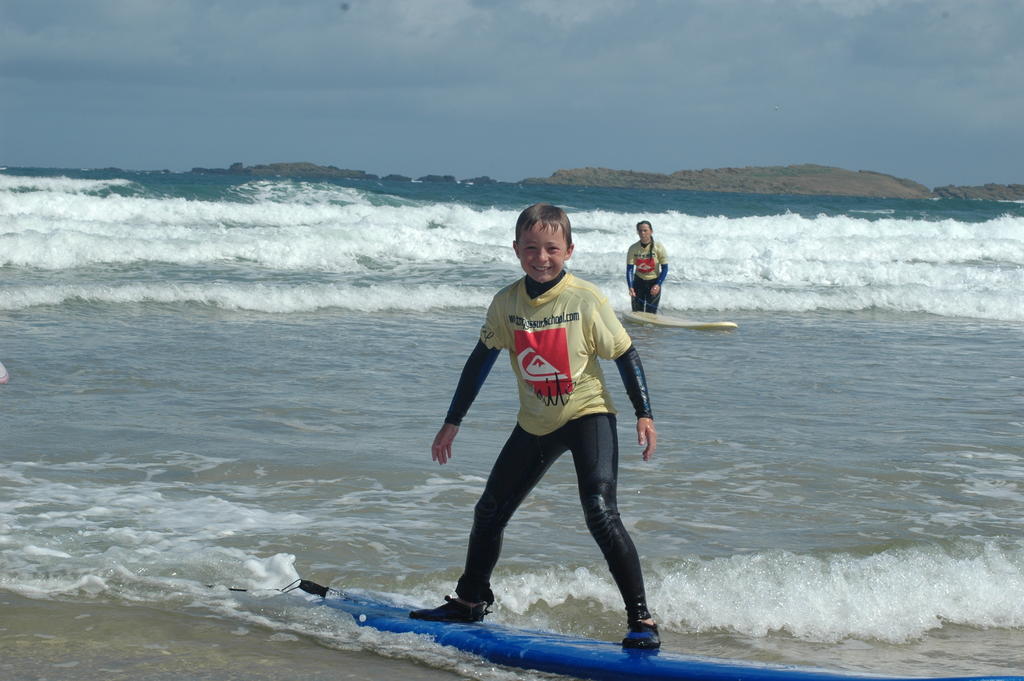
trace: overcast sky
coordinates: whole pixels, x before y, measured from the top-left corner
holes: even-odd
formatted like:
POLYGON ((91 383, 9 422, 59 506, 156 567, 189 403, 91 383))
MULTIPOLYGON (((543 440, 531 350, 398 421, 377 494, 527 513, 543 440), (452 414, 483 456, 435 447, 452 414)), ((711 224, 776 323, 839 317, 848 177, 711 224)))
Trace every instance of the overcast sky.
POLYGON ((504 180, 547 176, 558 169, 592 166, 659 172, 704 168, 811 163, 884 172, 934 186, 946 184, 1024 183, 1024 0, 330 0, 0 0, 0 165, 183 170, 282 161, 308 161, 381 174, 488 176, 504 180))

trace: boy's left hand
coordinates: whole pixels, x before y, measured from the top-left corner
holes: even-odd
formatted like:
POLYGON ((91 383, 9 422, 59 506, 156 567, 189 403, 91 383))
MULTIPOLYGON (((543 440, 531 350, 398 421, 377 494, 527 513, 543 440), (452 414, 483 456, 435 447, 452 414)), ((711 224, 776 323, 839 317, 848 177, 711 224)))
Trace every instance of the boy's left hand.
POLYGON ((651 459, 656 449, 657 435, 652 418, 641 417, 637 421, 638 444, 645 447, 642 454, 644 462, 651 459))
POLYGON ((453 424, 445 423, 437 433, 432 444, 432 460, 436 461, 442 466, 452 458, 452 444, 460 428, 453 424))

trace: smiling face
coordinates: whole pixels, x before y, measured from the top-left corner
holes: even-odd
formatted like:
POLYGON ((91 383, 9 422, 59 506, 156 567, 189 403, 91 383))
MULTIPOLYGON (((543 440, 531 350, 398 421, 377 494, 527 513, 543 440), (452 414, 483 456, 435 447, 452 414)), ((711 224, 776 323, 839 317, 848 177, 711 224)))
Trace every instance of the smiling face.
POLYGON ((512 244, 524 272, 537 283, 547 283, 557 278, 564 268, 564 263, 570 259, 573 251, 573 245, 568 244, 564 232, 559 227, 550 227, 538 222, 522 232, 518 240, 512 244))

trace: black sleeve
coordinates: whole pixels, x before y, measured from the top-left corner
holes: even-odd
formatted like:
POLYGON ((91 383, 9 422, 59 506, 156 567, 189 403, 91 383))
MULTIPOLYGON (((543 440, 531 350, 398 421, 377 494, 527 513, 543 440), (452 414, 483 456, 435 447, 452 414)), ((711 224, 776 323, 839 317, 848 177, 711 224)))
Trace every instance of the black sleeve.
POLYGON ((615 361, 627 393, 632 404, 637 418, 653 418, 650 402, 649 393, 644 370, 638 353, 633 345, 615 361))
POLYGON ((474 401, 501 350, 488 348, 483 342, 479 340, 471 353, 465 364, 457 387, 445 419, 445 423, 458 426, 474 401))

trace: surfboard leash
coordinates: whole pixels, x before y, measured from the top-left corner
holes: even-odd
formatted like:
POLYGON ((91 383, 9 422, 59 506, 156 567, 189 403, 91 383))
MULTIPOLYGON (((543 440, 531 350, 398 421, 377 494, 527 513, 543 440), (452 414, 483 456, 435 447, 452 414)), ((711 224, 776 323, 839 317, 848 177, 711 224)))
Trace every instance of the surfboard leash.
MULTIPOLYGON (((231 592, 238 592, 273 591, 284 593, 289 593, 293 591, 298 590, 323 598, 326 598, 330 592, 334 592, 342 596, 343 592, 329 587, 324 586, 310 580, 300 578, 295 580, 291 583, 284 587, 275 589, 251 589, 235 587, 224 587, 231 592)), ((217 585, 207 584, 207 588, 216 588, 217 585)))
POLYGON ((329 592, 334 591, 341 593, 336 590, 326 587, 312 581, 300 578, 283 588, 278 590, 285 594, 295 590, 300 590, 310 594, 318 596, 322 598, 326 598, 329 592))

